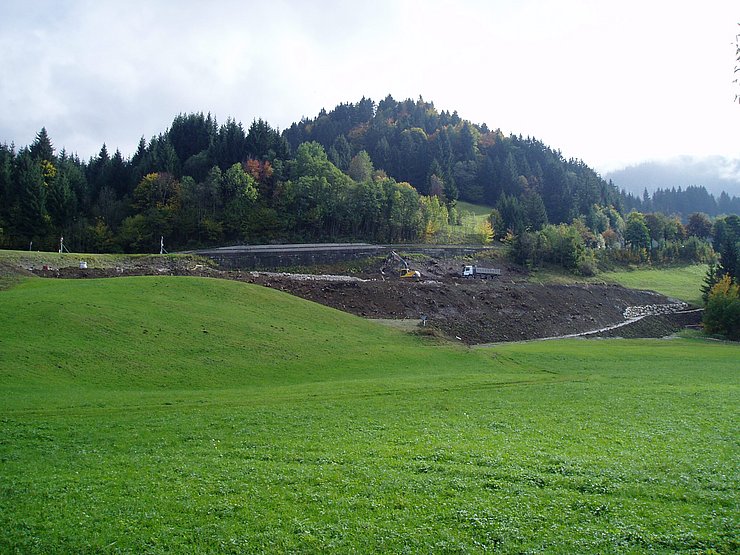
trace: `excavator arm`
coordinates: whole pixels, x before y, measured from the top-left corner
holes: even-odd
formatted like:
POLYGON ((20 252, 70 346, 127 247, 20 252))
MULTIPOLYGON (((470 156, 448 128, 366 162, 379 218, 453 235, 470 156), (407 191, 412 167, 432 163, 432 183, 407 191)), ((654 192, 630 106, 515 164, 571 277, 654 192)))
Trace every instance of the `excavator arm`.
POLYGON ((411 269, 404 258, 394 251, 391 251, 381 269, 381 274, 384 275, 389 266, 396 267, 402 267, 399 271, 399 276, 402 278, 412 278, 419 279, 421 276, 420 272, 411 269))

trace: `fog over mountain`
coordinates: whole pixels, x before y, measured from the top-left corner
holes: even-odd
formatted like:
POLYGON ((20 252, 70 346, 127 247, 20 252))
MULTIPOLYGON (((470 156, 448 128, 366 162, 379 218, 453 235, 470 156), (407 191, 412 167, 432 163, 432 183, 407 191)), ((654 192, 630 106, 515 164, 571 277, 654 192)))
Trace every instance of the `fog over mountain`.
POLYGON ((605 174, 604 179, 613 181, 620 190, 624 189, 635 194, 641 194, 646 187, 649 193, 657 189, 685 188, 689 186, 703 186, 717 198, 724 190, 731 196, 740 196, 740 159, 730 159, 722 156, 702 157, 683 156, 666 160, 649 161, 605 174))

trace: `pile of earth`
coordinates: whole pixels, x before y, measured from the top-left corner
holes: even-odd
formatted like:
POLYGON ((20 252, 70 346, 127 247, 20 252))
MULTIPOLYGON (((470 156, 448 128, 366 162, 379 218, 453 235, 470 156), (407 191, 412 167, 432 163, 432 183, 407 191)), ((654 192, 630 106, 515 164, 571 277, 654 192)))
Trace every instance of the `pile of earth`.
MULTIPOLYGON (((526 282, 526 270, 513 266, 504 266, 502 278, 483 280, 460 277, 460 266, 470 261, 426 259, 417 263, 424 279, 418 281, 399 279, 395 270, 381 274, 382 260, 371 260, 366 264, 342 275, 318 275, 220 270, 195 260, 151 258, 115 267, 82 269, 77 267, 31 269, 38 276, 66 278, 93 278, 138 275, 193 275, 237 280, 274 288, 314 302, 370 319, 401 319, 424 322, 421 332, 437 334, 469 344, 525 340, 591 332, 626 322, 625 311, 630 307, 652 305, 670 305, 673 300, 653 292, 628 289, 617 285, 601 284, 540 285, 526 282)), ((676 319, 672 324, 629 326, 603 332, 604 336, 641 337, 662 337, 681 327, 676 319)), ((695 316, 689 323, 697 323, 695 316)), ((326 268, 313 268, 318 272, 326 268)))
POLYGON ((524 340, 582 333, 601 329, 627 320, 623 314, 628 307, 649 305, 674 304, 672 300, 653 292, 628 289, 617 285, 543 285, 494 281, 441 282, 437 281, 416 282, 398 281, 331 282, 294 280, 286 276, 253 273, 245 274, 236 279, 275 288, 312 301, 363 317, 374 319, 401 319, 426 320, 426 327, 440 331, 444 335, 471 344, 524 340))

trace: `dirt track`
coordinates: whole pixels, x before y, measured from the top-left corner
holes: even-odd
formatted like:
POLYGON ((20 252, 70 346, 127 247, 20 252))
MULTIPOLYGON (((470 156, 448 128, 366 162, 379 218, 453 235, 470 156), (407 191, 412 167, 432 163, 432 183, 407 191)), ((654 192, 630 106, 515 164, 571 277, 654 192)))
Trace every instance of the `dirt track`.
MULTIPOLYGON (((91 269, 65 268, 33 271, 38 275, 49 277, 86 278, 134 275, 196 275, 238 280, 273 288, 328 306, 360 316, 375 319, 427 319, 426 331, 471 344, 524 340, 587 332, 625 322, 625 311, 628 307, 671 304, 672 300, 652 292, 627 289, 616 285, 538 285, 525 282, 526 274, 521 268, 501 264, 503 276, 489 280, 462 278, 459 274, 460 260, 428 260, 416 264, 424 277, 421 282, 402 280, 393 272, 380 273, 380 262, 373 262, 344 276, 330 276, 218 270, 190 262, 133 266, 123 268, 91 269)), ((649 337, 662 336, 697 321, 699 316, 689 317, 668 317, 647 319, 638 325, 625 327, 600 334, 604 336, 649 337)))

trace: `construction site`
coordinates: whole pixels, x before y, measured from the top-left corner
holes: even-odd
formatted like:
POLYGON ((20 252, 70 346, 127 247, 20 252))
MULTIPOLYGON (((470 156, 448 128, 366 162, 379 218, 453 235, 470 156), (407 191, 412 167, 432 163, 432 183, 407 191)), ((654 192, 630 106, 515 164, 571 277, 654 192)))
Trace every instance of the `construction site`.
POLYGON ((571 336, 598 337, 663 337, 700 322, 702 314, 683 303, 648 290, 629 289, 615 284, 597 282, 558 284, 538 284, 525 268, 508 262, 498 249, 425 248, 398 250, 371 246, 301 245, 293 247, 252 247, 252 253, 245 258, 245 251, 234 248, 202 252, 184 256, 120 257, 114 263, 100 264, 94 260, 78 264, 70 254, 68 264, 46 264, 17 269, 44 277, 73 278, 121 277, 129 275, 190 275, 241 281, 275 289, 365 318, 376 320, 434 338, 461 342, 469 345, 571 336), (241 264, 224 256, 225 252, 239 253, 241 264), (276 251, 284 260, 275 264, 276 251), (254 258, 254 250, 263 251, 261 257, 254 258))

